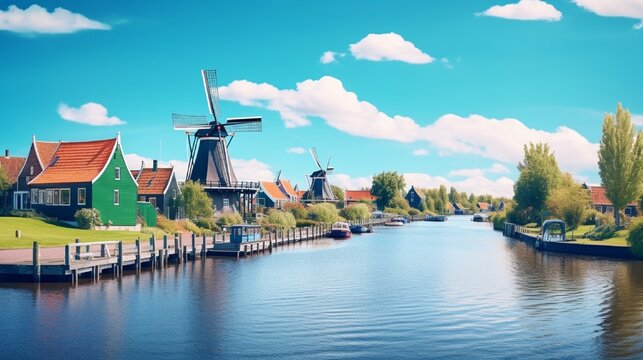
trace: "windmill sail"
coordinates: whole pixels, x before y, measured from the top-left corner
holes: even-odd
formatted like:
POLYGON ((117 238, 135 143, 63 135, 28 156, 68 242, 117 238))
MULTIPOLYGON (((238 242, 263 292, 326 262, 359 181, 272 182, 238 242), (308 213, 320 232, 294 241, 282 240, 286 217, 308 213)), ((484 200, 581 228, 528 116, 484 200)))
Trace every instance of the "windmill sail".
POLYGON ((310 176, 309 201, 316 202, 333 202, 337 201, 332 191, 332 189, 326 177, 327 173, 332 170, 328 162, 327 169, 325 169, 321 166, 315 147, 310 148, 310 152, 316 165, 320 169, 313 172, 310 176))
POLYGON ((210 113, 214 116, 215 123, 219 121, 219 99, 217 81, 216 70, 202 70, 202 75, 206 97, 210 113))

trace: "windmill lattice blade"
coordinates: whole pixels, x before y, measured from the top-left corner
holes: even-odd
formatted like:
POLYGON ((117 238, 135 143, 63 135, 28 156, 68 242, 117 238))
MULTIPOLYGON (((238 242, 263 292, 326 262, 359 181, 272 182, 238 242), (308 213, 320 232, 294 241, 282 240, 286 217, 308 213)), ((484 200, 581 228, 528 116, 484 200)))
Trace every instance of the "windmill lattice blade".
POLYGON ((312 155, 315 162, 320 169, 320 170, 324 170, 323 169, 319 161, 315 147, 313 147, 309 149, 311 154, 312 155))
POLYGON ((201 115, 185 115, 172 113, 172 118, 174 129, 205 129, 210 127, 207 116, 201 115))
POLYGON ((229 118, 224 125, 228 132, 262 132, 262 122, 261 117, 247 117, 245 118, 229 118))
POLYGON ((202 70, 202 74, 208 105, 210 112, 218 123, 219 117, 220 112, 219 107, 219 98, 217 81, 216 70, 202 70))

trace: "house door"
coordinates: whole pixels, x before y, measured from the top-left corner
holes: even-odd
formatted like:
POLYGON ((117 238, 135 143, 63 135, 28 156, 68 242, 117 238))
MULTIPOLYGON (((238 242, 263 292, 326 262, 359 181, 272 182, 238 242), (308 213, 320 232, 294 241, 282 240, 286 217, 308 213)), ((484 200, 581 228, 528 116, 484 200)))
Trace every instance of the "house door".
POLYGON ((29 193, 28 192, 24 192, 20 191, 22 192, 14 192, 13 201, 13 209, 16 210, 24 210, 28 208, 28 206, 27 202, 29 193))

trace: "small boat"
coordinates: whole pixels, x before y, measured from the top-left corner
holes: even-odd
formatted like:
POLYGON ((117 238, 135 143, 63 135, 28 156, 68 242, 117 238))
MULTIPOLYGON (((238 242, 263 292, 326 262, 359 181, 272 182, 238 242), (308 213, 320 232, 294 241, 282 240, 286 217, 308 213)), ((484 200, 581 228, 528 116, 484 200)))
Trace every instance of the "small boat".
POLYGON ((360 225, 351 225, 350 228, 351 233, 357 234, 368 233, 369 233, 373 232, 373 228, 368 226, 360 225))
POLYGON ((443 215, 427 215, 424 220, 426 221, 443 222, 447 220, 447 217, 443 215))
POLYGON ((472 221, 477 222, 484 222, 486 221, 486 217, 482 214, 475 214, 472 219, 472 221))
POLYGON ((403 226, 405 222, 404 222, 403 218, 393 218, 383 224, 386 226, 403 226))
POLYGON ((337 222, 332 225, 331 230, 328 234, 327 236, 336 239, 346 239, 350 238, 352 234, 348 223, 342 222, 337 222))

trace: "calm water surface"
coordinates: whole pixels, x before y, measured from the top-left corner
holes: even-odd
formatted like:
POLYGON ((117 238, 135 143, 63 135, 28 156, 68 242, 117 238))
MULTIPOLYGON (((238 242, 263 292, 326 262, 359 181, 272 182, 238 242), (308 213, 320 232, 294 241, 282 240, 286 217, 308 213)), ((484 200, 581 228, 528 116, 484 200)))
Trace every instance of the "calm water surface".
POLYGON ((322 240, 293 245, 268 255, 239 260, 210 259, 169 267, 167 271, 145 272, 114 281, 108 274, 99 284, 85 283, 73 288, 65 284, 0 284, 0 357, 5 358, 175 358, 339 359, 352 358, 380 359, 423 358, 643 358, 643 262, 629 262, 541 253, 492 231, 488 224, 471 223, 468 217, 455 217, 444 223, 414 223, 401 228, 377 228, 375 234, 356 235, 349 241, 322 240))

